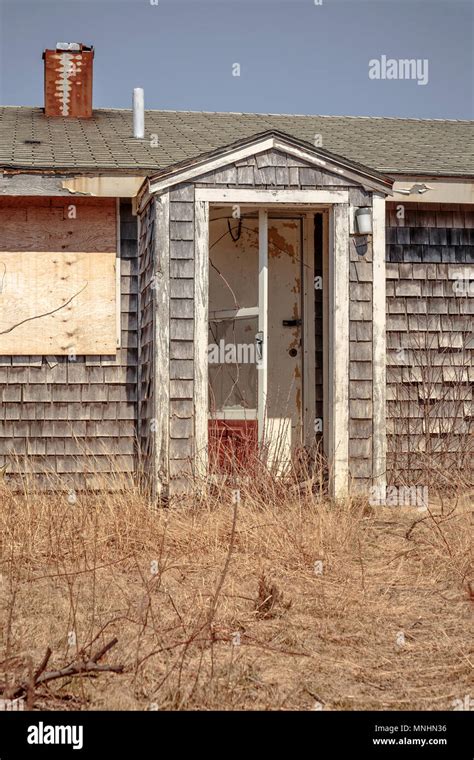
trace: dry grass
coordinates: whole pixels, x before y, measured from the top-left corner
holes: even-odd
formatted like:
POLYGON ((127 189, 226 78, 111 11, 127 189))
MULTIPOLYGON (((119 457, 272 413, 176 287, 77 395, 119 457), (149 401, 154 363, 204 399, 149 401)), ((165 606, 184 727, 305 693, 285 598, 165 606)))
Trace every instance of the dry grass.
POLYGON ((48 667, 60 667, 99 648, 116 635, 118 643, 106 656, 107 663, 125 665, 125 674, 62 679, 36 690, 33 706, 45 709, 263 709, 333 709, 450 709, 452 701, 472 692, 472 593, 470 588, 471 514, 460 498, 435 505, 426 513, 369 507, 361 498, 338 503, 269 480, 241 487, 241 502, 233 506, 231 490, 221 487, 189 499, 178 507, 153 511, 134 487, 114 494, 78 494, 75 503, 69 503, 68 493, 36 493, 30 482, 20 494, 3 485, 0 495, 1 553, 0 603, 3 626, 0 654, 0 680, 11 687, 39 665, 48 646, 54 651, 48 667), (75 630, 77 643, 68 637, 75 630))

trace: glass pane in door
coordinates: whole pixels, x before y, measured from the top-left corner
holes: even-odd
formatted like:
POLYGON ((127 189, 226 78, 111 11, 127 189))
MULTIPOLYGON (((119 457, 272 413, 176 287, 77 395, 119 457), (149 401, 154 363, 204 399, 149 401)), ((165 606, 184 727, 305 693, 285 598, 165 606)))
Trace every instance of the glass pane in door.
POLYGON ((233 412, 233 416, 238 419, 244 419, 249 416, 249 412, 255 412, 257 405, 257 375, 255 338, 258 328, 258 317, 249 317, 233 319, 209 320, 208 360, 209 380, 209 411, 211 418, 223 412, 233 412))

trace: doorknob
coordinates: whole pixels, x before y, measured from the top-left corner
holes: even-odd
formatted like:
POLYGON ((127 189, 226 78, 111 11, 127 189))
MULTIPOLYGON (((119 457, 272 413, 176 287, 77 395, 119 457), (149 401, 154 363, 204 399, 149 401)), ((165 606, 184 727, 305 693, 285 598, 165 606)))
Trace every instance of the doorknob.
POLYGON ((282 325, 286 327, 296 327, 301 326, 303 320, 299 319, 292 319, 290 320, 284 320, 282 321, 282 325))

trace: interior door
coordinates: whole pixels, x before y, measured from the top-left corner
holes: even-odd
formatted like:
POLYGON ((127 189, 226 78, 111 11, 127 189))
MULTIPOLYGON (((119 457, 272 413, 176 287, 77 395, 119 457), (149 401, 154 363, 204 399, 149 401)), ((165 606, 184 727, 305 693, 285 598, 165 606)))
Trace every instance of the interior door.
POLYGON ((286 467, 291 457, 291 453, 302 441, 303 379, 302 312, 302 218, 269 218, 268 222, 268 344, 267 348, 268 366, 266 422, 266 434, 270 457, 278 469, 286 467))

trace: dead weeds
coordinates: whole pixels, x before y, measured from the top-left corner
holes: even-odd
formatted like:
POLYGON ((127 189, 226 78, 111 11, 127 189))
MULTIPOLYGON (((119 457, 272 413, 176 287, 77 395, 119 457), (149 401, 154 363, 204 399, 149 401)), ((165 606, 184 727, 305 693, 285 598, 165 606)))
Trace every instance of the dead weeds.
POLYGON ((306 710, 318 705, 330 710, 375 709, 450 709, 454 701, 472 692, 472 627, 471 516, 465 498, 453 498, 424 514, 396 509, 371 508, 360 498, 336 504, 307 490, 300 493, 281 484, 262 487, 249 483, 241 486, 239 504, 233 504, 232 489, 218 488, 189 497, 179 507, 153 510, 133 487, 113 494, 38 493, 30 483, 22 494, 3 485, 0 497, 1 566, 0 589, 2 624, 0 675, 4 695, 29 680, 51 649, 48 670, 61 670, 71 663, 86 662, 112 638, 118 641, 104 663, 120 663, 124 673, 94 672, 61 678, 38 686, 29 697, 31 707, 58 710, 213 709, 306 710))

